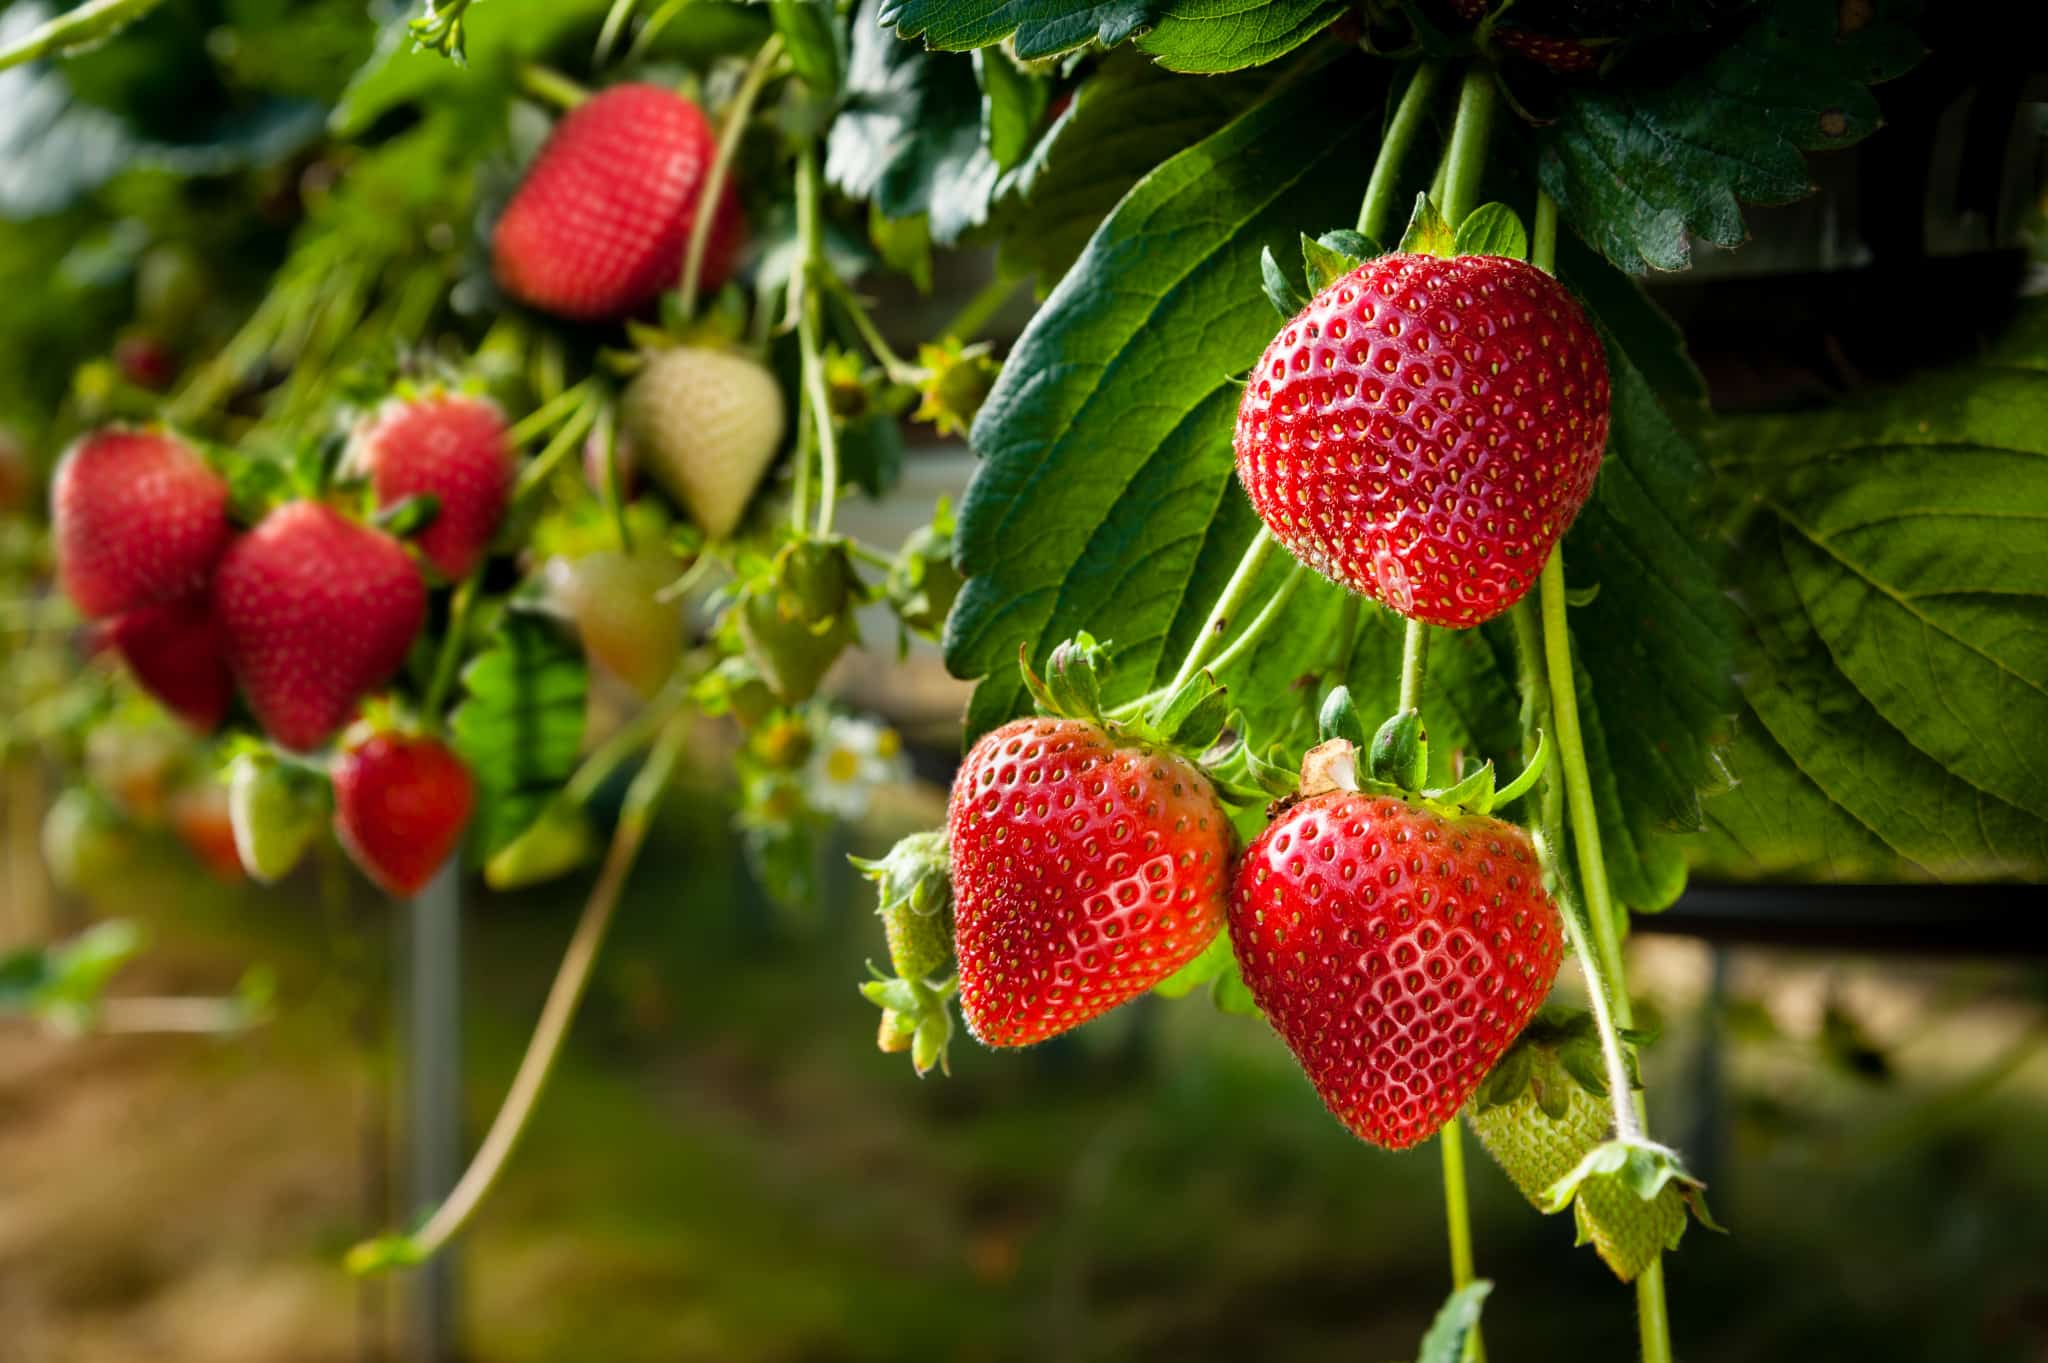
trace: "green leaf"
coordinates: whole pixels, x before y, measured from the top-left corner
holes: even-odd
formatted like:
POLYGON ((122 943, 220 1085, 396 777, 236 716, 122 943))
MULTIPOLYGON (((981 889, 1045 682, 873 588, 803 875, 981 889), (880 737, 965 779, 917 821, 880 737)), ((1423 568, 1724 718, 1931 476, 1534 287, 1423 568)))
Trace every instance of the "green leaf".
POLYGON ((1047 82, 1023 70, 996 48, 981 48, 973 53, 973 69, 981 91, 981 118, 983 143, 999 170, 1006 171, 1016 166, 1030 148, 1033 133, 1045 113, 1050 96, 1047 82))
POLYGON ((882 0, 864 0, 856 12, 846 82, 846 101, 829 134, 825 170, 829 183, 855 199, 872 197, 878 210, 893 219, 928 214, 932 239, 947 245, 986 219, 1000 173, 982 138, 982 95, 969 57, 925 53, 876 23, 882 0))
POLYGON ((1276 328, 1260 289, 1260 249, 1293 238, 1300 222, 1332 221, 1353 211, 1368 101, 1355 96, 1374 68, 1345 62, 1301 82, 1155 170, 1127 195, 1028 327, 976 421, 972 443, 984 458, 961 509, 957 556, 970 578, 948 624, 947 664, 960 677, 987 677, 970 706, 969 729, 979 733, 1017 712, 1025 699, 1011 665, 1021 641, 1035 654, 1083 627, 1119 642, 1119 666, 1104 699, 1129 700, 1178 663, 1163 648, 1179 617, 1203 615, 1250 535, 1249 505, 1230 483, 1230 438, 1239 391, 1231 376, 1254 361, 1276 328))
POLYGON ((470 842, 479 859, 490 858, 533 825, 575 767, 582 741, 587 676, 580 651, 551 625, 531 615, 507 612, 490 646, 464 668, 461 679, 466 695, 449 720, 453 746, 469 766, 479 791, 470 842))
POLYGON ((1846 34, 1838 30, 1843 9, 1832 0, 1769 0, 1692 70, 1647 70, 1634 81, 1577 83, 1563 90, 1552 120, 1537 129, 1540 179, 1572 227, 1626 272, 1687 267, 1690 234, 1729 248, 1746 238, 1740 203, 1780 203, 1803 197, 1811 188, 1803 152, 1850 146, 1881 126, 1879 105, 1866 87, 1909 70, 1923 51, 1905 23, 1881 13, 1846 34))
POLYGON ((1528 238, 1521 220, 1508 205, 1495 202, 1481 205, 1456 228, 1454 249, 1456 255, 1492 255, 1527 261, 1529 247, 1528 238))
POLYGON ((1842 877, 2041 878, 2048 866, 2048 643, 2048 534, 2048 344, 2048 309, 2030 305, 1996 352, 1982 360, 1828 412, 1732 420, 1713 434, 1722 475, 1757 497, 1758 508, 1741 532, 1737 585, 1754 631, 1742 658, 1746 710, 1729 761, 1736 788, 1707 805, 1717 836, 1704 857, 1717 871, 1842 877))
POLYGON ((1301 233, 1301 249, 1306 283, 1312 293, 1317 293, 1358 266, 1365 257, 1364 251, 1349 248, 1366 240, 1355 232, 1337 233, 1332 232, 1319 239, 1301 233))
POLYGON ((1410 220, 1397 248, 1400 252, 1426 254, 1448 257, 1456 253, 1455 234, 1437 206, 1426 193, 1418 193, 1410 220))
POLYGON ((1260 264, 1262 289, 1282 319, 1291 319, 1306 306, 1308 300, 1278 263, 1269 247, 1262 251, 1260 264))
POLYGON ((881 25, 893 26, 903 39, 922 37, 929 48, 958 51, 984 47, 1014 36, 1014 46, 1019 58, 1036 61, 1091 43, 1114 48, 1152 21, 1159 0, 886 0, 875 17, 881 25))
POLYGON ((1065 273, 1096 229, 1134 184, 1163 162, 1214 133, 1263 94, 1266 82, 1246 77, 1193 81, 1173 78, 1133 52, 1114 53, 1079 86, 1072 103, 1034 147, 1005 186, 994 220, 1003 236, 1002 252, 1006 268, 1020 275, 1034 269, 1047 281, 1065 273))
POLYGON ((1156 25, 1138 40, 1137 47, 1169 70, 1199 74, 1220 74, 1265 64, 1291 52, 1314 37, 1349 8, 1345 0, 1162 0, 1156 25))
POLYGON ((830 101, 836 97, 847 62, 847 38, 834 7, 809 0, 770 0, 769 10, 796 73, 821 100, 830 101))
POLYGON ((1478 1325, 1483 1305, 1493 1286, 1489 1280, 1474 1281, 1452 1293, 1440 1310, 1419 1348, 1418 1363, 1460 1363, 1465 1355, 1466 1342, 1478 1325))

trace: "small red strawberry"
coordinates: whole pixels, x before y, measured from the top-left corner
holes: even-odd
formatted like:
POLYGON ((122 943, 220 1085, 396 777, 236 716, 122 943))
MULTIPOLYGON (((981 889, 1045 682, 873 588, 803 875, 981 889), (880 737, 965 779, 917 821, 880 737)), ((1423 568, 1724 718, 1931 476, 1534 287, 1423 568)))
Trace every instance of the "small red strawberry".
POLYGON ((352 462, 368 475, 379 506, 388 508, 414 496, 434 496, 440 511, 415 541, 423 555, 446 580, 466 578, 486 554, 504 514, 514 478, 514 466, 503 415, 494 402, 455 394, 437 394, 389 402, 358 433, 352 462))
POLYGON ((52 515, 60 580, 75 605, 88 617, 102 617, 199 593, 231 538, 227 484, 186 443, 163 431, 110 428, 85 436, 66 452, 52 480, 52 515))
MULTIPOLYGON (((1666 6, 1658 0, 1521 0, 1503 11, 1492 30, 1492 38, 1505 49, 1562 75, 1582 74, 1597 69, 1612 42, 1640 33, 1665 15, 1666 6)), ((1449 8, 1465 21, 1476 22, 1497 6, 1494 0, 1448 0, 1449 8)))
POLYGON ((1555 279, 1529 264, 1502 257, 1393 253, 1366 262, 1326 287, 1275 337, 1246 384, 1234 438, 1238 475, 1261 519, 1295 556, 1321 574, 1412 619, 1454 628, 1474 625, 1504 612, 1525 594, 1593 489, 1608 431, 1609 384, 1603 348, 1581 307, 1555 279))
POLYGON ((227 638, 230 665, 265 732, 288 749, 311 750, 347 721, 364 695, 386 683, 399 669, 425 617, 426 589, 417 569, 400 544, 387 534, 351 521, 321 502, 295 501, 277 508, 227 552, 216 575, 212 601, 227 638))
POLYGON ((139 684, 195 730, 208 733, 220 725, 232 701, 235 686, 227 661, 226 640, 207 595, 201 594, 166 603, 137 607, 116 617, 105 625, 106 640, 121 657, 139 684))
POLYGON ((123 378, 137 387, 154 392, 167 391, 176 380, 178 369, 177 359, 162 338, 147 329, 130 329, 117 339, 114 350, 115 363, 123 378))
MULTIPOLYGON (((601 321, 636 311, 676 284, 715 149, 714 131, 697 104, 669 90, 647 84, 623 84, 594 95, 564 116, 534 161, 496 227, 493 242, 494 273, 507 294, 544 311, 574 320, 601 321)), ((730 273, 745 227, 730 182, 717 207, 704 267, 703 286, 714 291, 730 273)))
POLYGON ((1135 998, 1200 954, 1222 925, 1232 832, 1209 779, 1185 759, 1145 744, 1120 741, 1090 722, 1036 717, 1012 722, 984 736, 968 754, 952 787, 948 823, 961 1006, 970 1031, 989 1046, 1024 1046, 1056 1036, 1135 998))
POLYGON ((474 782, 462 760, 438 739, 380 731, 346 745, 333 770, 336 836, 368 877, 393 896, 408 898, 417 894, 457 848, 474 805, 474 782))
POLYGON ((1248 849, 1235 872, 1230 911, 1231 937, 1244 981, 1331 1111, 1361 1138, 1391 1150, 1415 1145, 1451 1120, 1542 1004, 1562 960, 1562 926, 1526 835, 1512 825, 1484 816, 1451 817, 1403 799, 1337 789, 1302 799, 1282 813, 1248 849))

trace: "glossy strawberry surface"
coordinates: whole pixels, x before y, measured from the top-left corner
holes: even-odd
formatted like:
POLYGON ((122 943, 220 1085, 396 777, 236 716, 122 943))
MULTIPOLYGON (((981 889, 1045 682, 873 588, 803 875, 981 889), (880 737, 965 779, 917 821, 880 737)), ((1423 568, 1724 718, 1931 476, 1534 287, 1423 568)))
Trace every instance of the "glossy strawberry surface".
POLYGON ((277 508, 229 550, 215 576, 214 607, 225 633, 231 667, 263 729, 281 745, 302 751, 316 747, 350 718, 365 695, 388 682, 401 666, 426 614, 426 591, 418 569, 401 545, 389 535, 350 520, 321 502, 297 501, 277 508))
POLYGON ((227 484, 185 442, 161 431, 108 429, 88 434, 71 447, 58 466, 52 484, 52 516, 59 577, 71 601, 88 617, 106 617, 140 606, 174 600, 201 591, 231 537, 227 484))
POLYGON ((1441 257, 1396 253, 1367 262, 1329 285, 1277 335, 1246 382, 1234 438, 1238 476, 1262 520, 1297 557, 1321 574, 1410 618, 1455 628, 1498 616, 1524 595, 1591 492, 1608 432, 1609 385, 1604 351, 1583 310, 1557 280, 1524 262, 1494 256, 1441 257))
POLYGON ((1332 1112, 1361 1138, 1389 1149, 1406 1148, 1428 1137, 1452 1119, 1544 1001, 1562 960, 1562 926, 1525 833, 1491 817, 1449 818, 1399 799, 1337 791, 1306 799, 1285 810, 1247 850, 1234 873, 1229 920, 1233 944, 1246 985, 1332 1112))
POLYGON ((408 898, 417 894, 456 850, 475 803, 474 781, 461 759, 443 743, 433 738, 382 732, 347 747, 334 764, 335 833, 355 861, 374 882, 393 895, 408 898))
MULTIPOLYGON (((671 90, 648 84, 623 84, 593 95, 564 116, 542 148, 496 226, 493 239, 493 273, 508 294, 543 311, 574 320, 600 321, 636 311, 678 284, 687 241, 716 151, 713 129, 698 106, 671 90)), ((714 291, 729 274, 744 228, 730 180, 719 202, 704 265, 703 288, 714 291)))
POLYGON ((1120 744, 1095 725, 1075 720, 1041 718, 1015 721, 984 736, 969 753, 953 784, 948 823, 962 1013, 972 1034, 989 1046, 1024 1046, 1058 1035, 1140 995, 1203 951, 1222 924, 1232 832, 1208 780, 1186 759, 1142 745, 1120 744))
POLYGON ((485 556, 502 520, 513 482, 514 465, 503 414, 493 402, 467 396, 438 394, 388 403, 358 437, 357 460, 369 477, 379 506, 388 508, 415 496, 432 496, 438 501, 438 514, 414 540, 423 556, 446 580, 465 578, 485 556))

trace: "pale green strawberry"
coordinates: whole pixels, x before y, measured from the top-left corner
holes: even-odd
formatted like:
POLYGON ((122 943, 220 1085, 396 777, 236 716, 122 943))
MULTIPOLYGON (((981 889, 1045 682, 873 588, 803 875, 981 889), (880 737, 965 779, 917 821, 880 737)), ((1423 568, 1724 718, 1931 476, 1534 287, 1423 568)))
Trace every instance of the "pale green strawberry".
POLYGON ((949 864, 945 835, 936 831, 906 836, 885 857, 876 860, 848 859, 878 887, 878 915, 882 918, 892 965, 901 979, 923 979, 938 970, 952 955, 949 864))
MULTIPOLYGON (((1599 1077, 1596 1041, 1587 1015, 1544 1010, 1476 1095, 1468 1116, 1482 1144, 1526 1198, 1543 1210, 1546 1193, 1578 1167, 1584 1157, 1610 1139, 1611 1107, 1599 1077)), ((1600 1178, 1585 1181, 1573 1201, 1579 1244, 1590 1244, 1622 1281, 1631 1281, 1661 1253, 1676 1246, 1685 1228, 1688 1212, 1679 1185, 1667 1183, 1653 1199, 1643 1200, 1619 1180, 1600 1178)))

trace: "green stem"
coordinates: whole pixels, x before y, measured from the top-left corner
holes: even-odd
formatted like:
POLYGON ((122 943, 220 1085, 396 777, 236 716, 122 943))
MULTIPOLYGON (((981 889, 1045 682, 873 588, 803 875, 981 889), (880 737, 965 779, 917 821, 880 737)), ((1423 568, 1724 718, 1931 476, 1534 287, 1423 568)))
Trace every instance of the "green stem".
POLYGON ((657 800, 668 783, 688 731, 687 715, 677 715, 665 726, 648 759, 629 789, 604 864, 571 938, 528 1047, 500 1109, 468 1168, 446 1199, 418 1231, 395 1242, 373 1241, 357 1247, 349 1255, 350 1270, 363 1273, 396 1264, 424 1262, 445 1247, 479 1210, 508 1163, 544 1091, 586 989, 626 881, 646 837, 657 800))
POLYGON ((515 484, 511 499, 512 505, 516 507, 543 487, 568 454, 587 436, 596 419, 595 404, 589 401, 591 394, 587 389, 582 395, 584 400, 539 454, 521 473, 515 484))
POLYGON ((1426 673, 1429 625, 1419 620, 1409 619, 1404 630, 1401 674, 1398 707, 1402 711, 1419 710, 1426 673))
POLYGON ((1357 221, 1358 231, 1378 243, 1393 225, 1391 220, 1398 205, 1400 170, 1406 153, 1422 123, 1430 98, 1443 69, 1435 62, 1420 63, 1384 131, 1357 221))
POLYGON ((1212 672, 1221 672, 1240 660, 1279 617, 1292 597, 1306 579, 1308 571, 1304 565, 1296 563, 1281 584, 1252 621, 1224 651, 1210 660, 1207 666, 1212 672))
POLYGON ((457 586, 451 600, 449 617, 423 704, 423 717, 432 731, 439 732, 443 705, 454 680, 466 638, 468 622, 480 587, 482 571, 480 566, 457 586))
POLYGON ((1496 92, 1492 70, 1483 64, 1475 63, 1464 73, 1457 113, 1445 164, 1442 214, 1454 229, 1477 205, 1496 92))
POLYGON ((1674 1363, 1670 1337, 1663 1260, 1662 1255, 1650 1261, 1636 1279, 1640 1349, 1643 1363, 1674 1363))
POLYGON ((525 93, 565 111, 574 109, 589 97, 588 90, 560 72, 539 64, 527 64, 519 73, 519 87, 525 93))
POLYGON ((600 407, 597 415, 595 437, 603 455, 602 482, 600 498, 613 525, 619 552, 630 555, 632 551, 632 539, 621 492, 618 463, 618 419, 614 407, 608 403, 600 407))
POLYGON ((939 334, 968 342, 980 333, 1025 282, 1025 277, 1008 275, 999 272, 960 308, 939 334))
POLYGON ((617 42, 638 6, 638 0, 615 0, 606 15, 593 55, 593 66, 600 68, 608 64, 616 47, 617 42))
POLYGON ((644 747, 688 698, 697 669, 688 664, 676 670, 647 704, 611 734, 583 760, 564 785, 560 799, 571 807, 581 807, 591 799, 621 764, 644 747))
POLYGON ((700 289, 703 263, 732 164, 756 100, 782 54, 783 44, 780 34, 771 34, 758 50, 728 110, 715 155, 697 198, 697 210, 686 250, 681 285, 681 315, 686 318, 694 317, 700 289))
POLYGON ((579 384, 551 399, 511 427, 507 434, 507 441, 515 449, 522 447, 545 432, 553 429, 587 395, 587 384, 579 384))
POLYGON ((800 246, 802 257, 803 294, 798 311, 798 332, 803 382, 819 452, 819 507, 816 532, 821 539, 830 535, 833 527, 840 477, 837 434, 829 404, 820 338, 821 285, 829 267, 824 255, 822 232, 822 195, 814 147, 806 146, 798 158, 797 190, 800 246))
POLYGON ((822 282, 828 293, 841 304, 841 309, 852 324, 864 344, 892 382, 914 387, 928 377, 928 371, 902 358, 881 334, 865 308, 844 281, 828 274, 822 282))
MULTIPOLYGON (((1474 1257, 1470 1225, 1461 1124, 1456 1118, 1442 1129, 1439 1141, 1454 1291, 1469 1285, 1475 1278, 1474 1257)), ((1468 1337, 1463 1356, 1472 1363, 1484 1363, 1485 1351, 1479 1330, 1475 1327, 1468 1337)))
POLYGON ((1547 192, 1539 192, 1534 218, 1530 262, 1548 273, 1554 274, 1558 224, 1558 214, 1556 202, 1547 192))
POLYGON ((1192 679, 1221 642, 1231 620, 1249 596, 1264 567, 1279 545, 1269 529, 1262 525, 1246 549, 1222 594, 1215 603, 1190 649, 1164 691, 1170 694, 1192 679))
POLYGON ((0 52, 0 70, 91 46, 105 40, 157 7, 161 0, 90 0, 43 23, 0 52))

